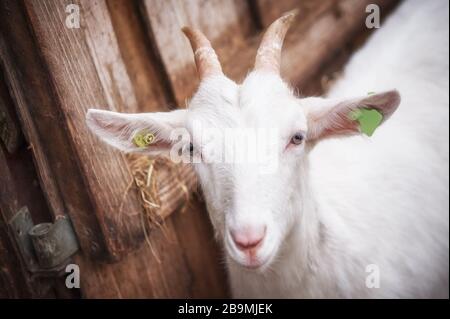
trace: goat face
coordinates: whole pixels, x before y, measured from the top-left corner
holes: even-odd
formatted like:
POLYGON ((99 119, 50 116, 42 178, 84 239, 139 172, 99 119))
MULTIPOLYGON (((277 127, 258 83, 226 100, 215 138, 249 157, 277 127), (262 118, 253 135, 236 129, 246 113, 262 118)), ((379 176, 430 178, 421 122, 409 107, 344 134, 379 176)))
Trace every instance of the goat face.
POLYGON ((86 120, 90 129, 110 144, 126 152, 138 152, 151 155, 170 154, 172 158, 188 153, 188 158, 192 160, 204 193, 209 213, 217 235, 222 239, 227 252, 234 261, 246 267, 265 269, 276 256, 283 242, 301 214, 302 179, 307 171, 307 153, 320 139, 361 133, 358 121, 349 114, 365 109, 374 109, 382 116, 381 121, 386 120, 395 110, 401 100, 396 90, 349 100, 337 101, 319 98, 297 98, 279 76, 280 52, 283 39, 293 15, 291 12, 274 22, 264 36, 256 57, 255 68, 239 86, 222 73, 221 66, 208 40, 199 31, 184 29, 192 44, 201 81, 199 88, 189 104, 189 109, 158 113, 124 114, 99 110, 89 110, 86 120), (137 146, 134 138, 143 131, 152 135, 151 143, 137 146), (236 156, 228 157, 231 145, 231 154, 247 154, 238 160, 236 156), (246 139, 238 132, 247 132, 246 139))
POLYGON ((241 85, 237 85, 226 78, 221 76, 205 80, 191 102, 186 115, 186 126, 192 139, 194 155, 201 159, 194 165, 201 184, 211 218, 218 235, 223 241, 227 251, 233 260, 248 267, 258 267, 268 263, 274 256, 280 244, 294 222, 294 212, 287 209, 293 193, 298 189, 297 182, 299 167, 305 148, 303 141, 306 137, 307 127, 306 117, 298 105, 299 101, 285 83, 276 74, 253 71, 241 85), (213 138, 208 138, 207 132, 213 128, 213 138), (196 134, 196 127, 202 127, 202 134, 196 134), (213 160, 210 155, 217 156, 213 160))

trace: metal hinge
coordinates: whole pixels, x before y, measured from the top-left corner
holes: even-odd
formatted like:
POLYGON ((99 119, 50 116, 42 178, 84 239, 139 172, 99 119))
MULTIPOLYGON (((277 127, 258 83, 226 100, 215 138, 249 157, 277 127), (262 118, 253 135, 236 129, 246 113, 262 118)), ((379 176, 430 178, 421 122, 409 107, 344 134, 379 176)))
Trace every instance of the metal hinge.
POLYGON ((10 219, 9 224, 15 241, 25 264, 28 270, 37 276, 58 276, 63 274, 66 267, 70 262, 70 258, 79 248, 78 243, 69 218, 66 216, 57 218, 54 223, 42 223, 34 225, 31 216, 27 207, 23 207, 10 219))

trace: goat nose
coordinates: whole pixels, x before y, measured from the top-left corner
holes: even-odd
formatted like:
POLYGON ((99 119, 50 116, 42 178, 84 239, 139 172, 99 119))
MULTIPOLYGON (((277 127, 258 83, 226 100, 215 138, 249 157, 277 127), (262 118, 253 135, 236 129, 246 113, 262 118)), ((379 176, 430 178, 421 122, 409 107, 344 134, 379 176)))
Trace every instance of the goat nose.
POLYGON ((233 240, 237 247, 241 250, 246 250, 254 248, 260 244, 264 238, 266 233, 266 225, 261 225, 259 226, 243 227, 237 230, 231 230, 230 232, 233 240))

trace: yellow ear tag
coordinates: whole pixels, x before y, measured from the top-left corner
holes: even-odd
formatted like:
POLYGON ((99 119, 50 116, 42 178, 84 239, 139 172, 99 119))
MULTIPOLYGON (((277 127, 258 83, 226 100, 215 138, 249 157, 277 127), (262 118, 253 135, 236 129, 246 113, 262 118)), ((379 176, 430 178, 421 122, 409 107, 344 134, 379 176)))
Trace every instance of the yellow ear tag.
POLYGON ((142 132, 138 132, 133 138, 133 143, 138 147, 143 148, 148 146, 154 142, 155 138, 154 134, 150 133, 142 132))

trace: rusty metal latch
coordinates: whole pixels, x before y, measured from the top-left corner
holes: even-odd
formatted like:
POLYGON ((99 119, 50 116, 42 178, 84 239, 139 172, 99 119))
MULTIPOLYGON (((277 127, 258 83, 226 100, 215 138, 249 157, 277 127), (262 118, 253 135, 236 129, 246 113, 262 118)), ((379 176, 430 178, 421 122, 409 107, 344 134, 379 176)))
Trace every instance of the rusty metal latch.
POLYGON ((36 275, 43 276, 58 276, 64 273, 66 265, 70 262, 70 258, 79 248, 78 243, 69 218, 66 216, 56 219, 54 223, 42 223, 34 225, 27 207, 23 207, 10 219, 9 224, 15 240, 28 270, 36 275))

